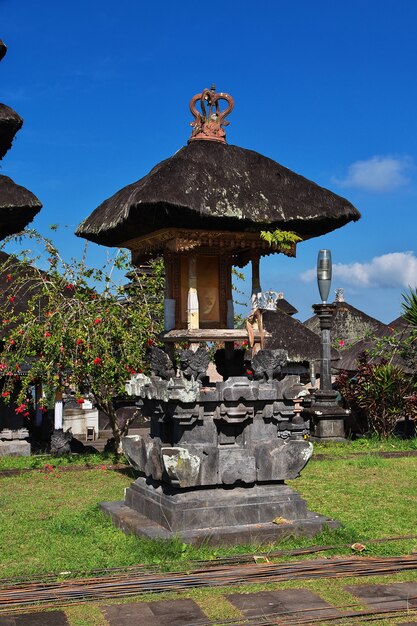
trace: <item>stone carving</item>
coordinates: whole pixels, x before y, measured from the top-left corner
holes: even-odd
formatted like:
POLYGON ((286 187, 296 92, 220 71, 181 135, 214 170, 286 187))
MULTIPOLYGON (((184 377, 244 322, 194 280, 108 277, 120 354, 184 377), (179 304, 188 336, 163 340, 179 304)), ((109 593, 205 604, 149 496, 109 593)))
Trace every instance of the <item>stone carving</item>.
POLYGON ((252 368, 255 379, 271 381, 275 376, 281 373, 281 369, 288 362, 288 353, 283 349, 271 350, 266 349, 258 351, 252 359, 252 368))
POLYGON ((149 347, 148 357, 151 368, 155 375, 167 380, 175 376, 175 372, 172 361, 165 351, 160 348, 156 346, 149 347))
MULTIPOLYGON (((304 439, 306 424, 297 406, 307 392, 297 376, 288 375, 282 380, 256 381, 242 376, 232 377, 225 381, 205 386, 199 381, 177 378, 167 381, 154 377, 146 379, 146 384, 139 382, 136 388, 140 393, 143 413, 150 417, 151 427, 149 434, 124 438, 123 443, 124 451, 131 464, 148 478, 179 489, 186 488, 261 483, 295 478, 306 464, 311 454, 311 444, 304 439)), ((129 389, 134 390, 135 386, 129 382, 129 389)))
POLYGON ((187 379, 193 378, 196 380, 201 380, 206 374, 207 369, 210 362, 210 356, 208 351, 204 346, 200 346, 195 352, 190 349, 180 351, 179 355, 180 363, 180 369, 183 375, 187 379))
POLYGON ((69 454, 71 451, 71 441, 73 438, 72 432, 68 431, 64 432, 63 429, 58 429, 53 432, 51 439, 51 443, 50 450, 51 454, 58 455, 69 454))

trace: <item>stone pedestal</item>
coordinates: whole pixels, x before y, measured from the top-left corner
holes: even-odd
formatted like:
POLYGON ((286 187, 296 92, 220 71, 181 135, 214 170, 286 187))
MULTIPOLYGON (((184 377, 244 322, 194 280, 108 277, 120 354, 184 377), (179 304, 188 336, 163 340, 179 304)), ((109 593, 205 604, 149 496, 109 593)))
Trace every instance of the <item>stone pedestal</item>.
POLYGON ((125 491, 125 501, 102 503, 101 507, 123 531, 150 538, 159 538, 168 539, 178 536, 187 543, 216 545, 220 544, 263 543, 274 541, 286 536, 304 535, 311 536, 321 531, 324 526, 337 527, 338 523, 325 517, 308 511, 306 503, 299 494, 284 484, 253 485, 229 488, 196 489, 190 490, 178 489, 140 477, 125 491), (274 518, 280 523, 273 523, 274 518))
POLYGON ((260 350, 253 362, 254 372, 261 363, 269 372, 269 379, 251 380, 245 377, 230 377, 226 381, 209 384, 193 379, 189 380, 179 377, 166 380, 159 377, 146 378, 142 374, 129 384, 128 391, 137 397, 143 412, 152 419, 149 434, 129 436, 123 439, 123 450, 130 463, 141 475, 126 491, 124 502, 103 503, 102 508, 123 531, 153 538, 181 537, 183 541, 196 544, 249 543, 270 542, 289 535, 313 535, 321 531, 326 524, 334 527, 337 523, 307 510, 306 502, 283 481, 297 478, 310 458, 313 447, 306 437, 308 430, 299 407, 306 391, 297 376, 286 376, 279 380, 273 379, 274 366, 282 355, 260 350))
POLYGON ((12 440, 4 441, 0 441, 0 456, 30 456, 31 452, 31 446, 29 442, 25 440, 14 439, 12 440))
POLYGON ((311 439, 319 441, 328 441, 345 442, 345 419, 350 411, 342 408, 336 403, 337 392, 332 391, 316 390, 315 397, 312 407, 306 410, 304 413, 310 416, 311 424, 311 439))

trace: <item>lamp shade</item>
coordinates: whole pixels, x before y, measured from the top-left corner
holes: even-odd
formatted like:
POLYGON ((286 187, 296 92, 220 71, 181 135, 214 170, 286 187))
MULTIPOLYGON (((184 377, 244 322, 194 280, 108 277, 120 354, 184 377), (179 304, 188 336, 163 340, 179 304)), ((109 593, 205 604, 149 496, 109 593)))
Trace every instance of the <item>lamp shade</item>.
POLYGON ((317 264, 317 278, 319 291, 321 299, 323 304, 327 304, 327 299, 329 295, 332 275, 332 267, 331 250, 320 250, 318 255, 317 264))

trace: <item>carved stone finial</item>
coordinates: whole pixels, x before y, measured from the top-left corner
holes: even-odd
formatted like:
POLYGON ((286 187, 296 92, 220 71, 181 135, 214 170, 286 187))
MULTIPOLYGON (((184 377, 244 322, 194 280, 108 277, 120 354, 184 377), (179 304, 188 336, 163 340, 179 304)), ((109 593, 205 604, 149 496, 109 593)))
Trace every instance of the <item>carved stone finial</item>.
POLYGON ((252 359, 251 364, 255 379, 267 380, 270 381, 277 375, 281 373, 281 369, 288 361, 288 355, 287 351, 280 349, 272 350, 268 349, 264 349, 258 351, 252 359))
POLYGON ((234 109, 234 100, 230 95, 222 92, 215 94, 215 86, 212 85, 211 90, 206 89, 201 93, 195 95, 190 102, 190 110, 195 119, 190 124, 193 129, 189 141, 200 140, 208 140, 226 143, 226 134, 222 126, 228 126, 229 122, 224 119, 234 109), (229 105, 222 111, 220 111, 219 100, 225 100, 229 105), (197 110, 196 105, 200 101, 201 113, 197 110))
POLYGON ((156 346, 151 346, 148 350, 147 354, 150 364, 151 369, 153 373, 163 379, 168 380, 175 376, 175 372, 172 361, 168 355, 160 348, 156 346))

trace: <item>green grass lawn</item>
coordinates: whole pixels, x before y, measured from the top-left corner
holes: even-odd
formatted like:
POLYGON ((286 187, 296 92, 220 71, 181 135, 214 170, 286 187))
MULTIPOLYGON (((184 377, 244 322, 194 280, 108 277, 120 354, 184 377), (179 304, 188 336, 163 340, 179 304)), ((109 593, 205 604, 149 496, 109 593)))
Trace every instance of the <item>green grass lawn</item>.
MULTIPOLYGON (((157 542, 124 535, 98 509, 98 502, 123 499, 123 492, 132 480, 131 472, 106 470, 104 465, 87 471, 36 470, 18 475, 0 476, 0 577, 24 576, 49 572, 88 572, 94 569, 148 563, 160 564, 165 568, 179 568, 191 559, 206 558, 256 550, 254 546, 240 546, 232 548, 196 548, 184 546, 181 541, 157 542)), ((264 550, 286 549, 311 545, 335 545, 391 536, 417 534, 416 520, 417 494, 417 462, 415 458, 384 458, 369 455, 348 459, 336 458, 310 463, 298 479, 290 482, 307 500, 310 509, 339 520, 343 528, 332 532, 328 531, 313 539, 288 539, 264 550)), ((402 554, 417 550, 417 540, 367 545, 366 555, 402 554)), ((349 554, 351 549, 342 547, 334 553, 349 554)))

